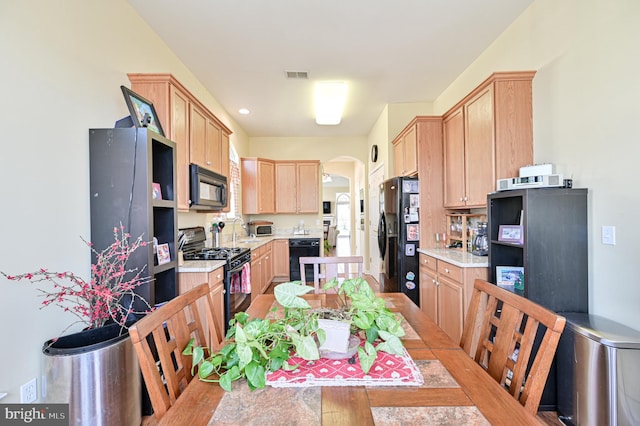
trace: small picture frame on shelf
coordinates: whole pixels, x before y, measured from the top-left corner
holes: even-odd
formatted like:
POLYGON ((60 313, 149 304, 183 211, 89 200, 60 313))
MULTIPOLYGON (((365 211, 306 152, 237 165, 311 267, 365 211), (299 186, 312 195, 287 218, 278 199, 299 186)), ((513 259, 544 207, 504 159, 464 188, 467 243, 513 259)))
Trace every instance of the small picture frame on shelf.
POLYGON ((523 227, 520 225, 500 225, 498 233, 498 241, 514 243, 523 244, 523 227))
POLYGON ((160 184, 154 182, 152 185, 152 198, 155 200, 162 200, 162 194, 160 184))
POLYGON ((163 244, 159 244, 157 247, 157 251, 158 265, 166 264, 166 263, 170 262, 170 255, 168 242, 163 244))
POLYGON ((499 287, 504 288, 511 291, 517 290, 521 291, 524 290, 524 268, 515 266, 496 266, 496 283, 499 287))

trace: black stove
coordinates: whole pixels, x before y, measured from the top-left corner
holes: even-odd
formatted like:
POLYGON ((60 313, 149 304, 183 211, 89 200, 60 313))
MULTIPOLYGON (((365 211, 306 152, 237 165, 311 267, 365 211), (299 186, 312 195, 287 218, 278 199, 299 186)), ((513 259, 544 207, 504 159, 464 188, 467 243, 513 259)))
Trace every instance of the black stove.
POLYGON ((226 261, 224 265, 224 308, 225 325, 224 336, 228 329, 230 319, 234 317, 236 313, 245 311, 251 303, 250 282, 250 275, 247 271, 251 260, 251 252, 249 248, 233 247, 225 247, 209 248, 205 247, 206 236, 204 227, 194 227, 190 228, 179 229, 178 236, 179 249, 183 251, 184 260, 193 261, 218 260, 226 261), (249 286, 244 288, 238 284, 244 285, 245 280, 249 280, 249 286), (232 282, 237 284, 232 287, 232 282))
POLYGON ((236 247, 234 248, 203 248, 199 251, 196 251, 184 253, 184 260, 229 260, 239 255, 241 255, 251 250, 245 248, 236 247))
POLYGON ((194 227, 179 230, 179 244, 183 251, 184 260, 226 260, 228 265, 234 269, 236 263, 240 263, 246 255, 250 254, 250 249, 238 247, 227 247, 209 248, 205 247, 206 236, 204 227, 194 227))

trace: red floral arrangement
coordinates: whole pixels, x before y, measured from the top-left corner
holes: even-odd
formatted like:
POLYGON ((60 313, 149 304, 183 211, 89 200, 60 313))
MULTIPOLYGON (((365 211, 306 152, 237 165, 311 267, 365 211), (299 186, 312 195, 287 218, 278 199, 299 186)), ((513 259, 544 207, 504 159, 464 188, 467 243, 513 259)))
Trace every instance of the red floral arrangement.
POLYGON ((135 300, 141 300, 148 308, 148 312, 152 310, 148 302, 138 294, 134 292, 135 288, 150 281, 150 277, 141 276, 144 270, 128 269, 126 265, 132 253, 140 247, 145 247, 148 243, 142 240, 141 236, 130 243, 130 235, 124 231, 124 225, 113 229, 115 241, 101 252, 95 250, 92 243, 81 238, 90 248, 96 256, 96 262, 90 266, 92 278, 89 282, 71 272, 51 272, 46 269, 17 275, 9 275, 0 271, 8 280, 17 281, 25 279, 35 283, 48 282, 52 284, 51 288, 37 288, 43 295, 42 307, 54 305, 74 314, 90 329, 101 327, 108 322, 119 323, 123 328, 131 314, 138 313, 133 308, 135 300))

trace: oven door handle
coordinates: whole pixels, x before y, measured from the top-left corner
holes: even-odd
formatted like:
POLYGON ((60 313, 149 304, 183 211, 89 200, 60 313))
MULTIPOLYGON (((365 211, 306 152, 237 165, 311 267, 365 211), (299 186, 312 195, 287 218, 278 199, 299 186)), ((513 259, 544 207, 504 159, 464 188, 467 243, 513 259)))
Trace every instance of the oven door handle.
POLYGON ((228 271, 229 276, 230 275, 234 275, 233 274, 241 272, 245 264, 250 263, 248 262, 244 262, 238 266, 237 267, 233 269, 228 271))

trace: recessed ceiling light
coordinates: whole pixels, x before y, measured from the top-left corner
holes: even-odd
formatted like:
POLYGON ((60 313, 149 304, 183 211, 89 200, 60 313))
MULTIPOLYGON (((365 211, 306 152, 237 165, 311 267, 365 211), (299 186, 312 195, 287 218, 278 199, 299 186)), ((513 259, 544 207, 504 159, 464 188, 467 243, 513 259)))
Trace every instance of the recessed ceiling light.
POLYGON ((239 113, 243 115, 247 115, 251 112, 246 108, 242 108, 238 110, 239 113))

